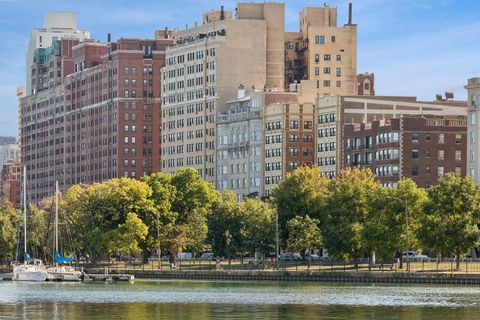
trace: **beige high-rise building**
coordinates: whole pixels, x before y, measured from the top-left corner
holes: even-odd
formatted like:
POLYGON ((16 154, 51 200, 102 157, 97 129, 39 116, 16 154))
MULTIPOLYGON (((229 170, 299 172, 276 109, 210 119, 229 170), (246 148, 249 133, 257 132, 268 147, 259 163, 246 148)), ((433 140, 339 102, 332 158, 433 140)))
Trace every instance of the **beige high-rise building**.
POLYGON ((162 168, 163 172, 174 172, 184 166, 196 168, 202 177, 214 185, 215 181, 216 136, 215 125, 216 113, 225 109, 229 100, 236 95, 238 86, 242 85, 246 88, 283 88, 284 60, 283 56, 284 4, 274 3, 239 3, 236 9, 236 17, 232 18, 232 12, 222 10, 204 13, 202 24, 175 33, 176 44, 168 48, 166 54, 166 65, 162 70, 162 168))
POLYGON ((477 185, 480 184, 480 161, 478 160, 480 155, 480 144, 478 140, 480 136, 480 124, 479 126, 480 114, 479 104, 480 98, 480 77, 469 78, 465 89, 467 89, 468 111, 468 127, 467 164, 467 174, 474 180, 477 185))
POLYGON ((352 8, 350 3, 348 23, 341 27, 337 27, 337 8, 326 6, 319 8, 307 7, 300 14, 300 32, 285 32, 285 85, 296 82, 300 83, 303 94, 309 96, 308 100, 314 101, 315 96, 321 96, 325 94, 337 94, 341 95, 356 94, 357 90, 356 76, 357 72, 357 25, 352 23, 352 8))

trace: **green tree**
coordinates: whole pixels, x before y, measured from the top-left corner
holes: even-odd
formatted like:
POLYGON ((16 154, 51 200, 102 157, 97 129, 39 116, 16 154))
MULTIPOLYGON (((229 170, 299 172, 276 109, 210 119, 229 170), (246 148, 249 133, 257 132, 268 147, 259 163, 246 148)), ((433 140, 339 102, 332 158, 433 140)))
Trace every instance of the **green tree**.
POLYGON ((109 232, 109 236, 110 240, 109 245, 109 252, 116 252, 127 253, 129 254, 142 252, 138 244, 145 239, 148 232, 148 227, 144 224, 142 220, 138 218, 137 214, 130 212, 127 216, 125 223, 119 225, 116 229, 109 232))
POLYGON ((319 227, 320 220, 316 219, 312 219, 307 215, 305 216, 297 216, 291 219, 287 222, 287 226, 289 231, 289 237, 287 241, 288 246, 289 250, 296 251, 304 251, 309 253, 309 269, 311 265, 311 250, 317 246, 321 245, 321 235, 319 227))
POLYGON ((245 231, 244 250, 253 254, 258 252, 264 255, 267 254, 274 249, 275 241, 275 217, 276 213, 274 208, 269 204, 257 199, 247 199, 239 204, 239 208, 245 220, 245 231))
POLYGON ((384 260, 388 260, 392 258, 396 255, 401 258, 402 252, 406 250, 407 245, 406 240, 406 209, 408 216, 408 240, 409 250, 413 248, 418 249, 418 242, 416 236, 417 230, 419 226, 419 219, 422 213, 424 204, 427 199, 426 191, 422 188, 418 188, 415 182, 410 179, 404 179, 398 182, 397 187, 393 188, 379 188, 373 196, 371 209, 368 213, 363 231, 367 249, 377 255, 384 260))
POLYGON ((288 234, 287 221, 297 216, 309 216, 313 218, 320 218, 322 208, 327 197, 328 189, 328 178, 320 176, 320 169, 316 166, 311 167, 303 166, 288 174, 285 180, 279 183, 272 193, 272 198, 277 207, 280 234, 282 242, 285 243, 288 238, 288 234))
POLYGON ((324 244, 330 254, 338 258, 345 259, 354 259, 363 255, 366 250, 365 242, 363 236, 363 231, 366 219, 369 214, 373 200, 373 196, 378 192, 380 185, 376 180, 374 174, 368 169, 355 168, 350 168, 342 169, 335 178, 331 180, 328 187, 329 193, 323 213, 321 221, 321 230, 324 244))
POLYGON ((200 248, 205 240, 207 230, 205 226, 207 222, 207 214, 211 207, 212 202, 219 197, 218 192, 213 188, 211 184, 203 180, 194 168, 182 168, 173 176, 171 182, 176 191, 174 200, 172 202, 171 210, 175 215, 175 219, 173 224, 167 235, 166 247, 170 254, 171 263, 175 263, 177 253, 188 247, 193 248, 200 248))
POLYGON ((241 254, 244 247, 245 235, 245 217, 243 214, 237 201, 235 193, 227 190, 219 199, 213 202, 211 210, 208 216, 208 238, 211 244, 213 252, 217 256, 225 256, 229 258, 241 254))
POLYGON ((475 185, 472 179, 468 178, 460 178, 450 173, 438 179, 438 184, 431 186, 428 190, 428 200, 424 207, 424 214, 421 219, 421 225, 418 231, 418 237, 422 245, 436 253, 446 255, 452 253, 456 254, 457 268, 458 270, 460 262, 460 257, 479 245, 480 233, 478 226, 480 222, 480 196, 479 187, 475 185))
POLYGON ((33 257, 47 259, 47 253, 51 254, 47 247, 51 245, 48 241, 49 223, 49 219, 47 211, 38 207, 37 205, 33 204, 29 204, 27 208, 27 252, 33 257))
POLYGON ((65 220, 71 229, 76 231, 74 234, 77 249, 82 249, 88 252, 94 263, 99 256, 106 256, 113 240, 110 231, 114 230, 126 222, 129 213, 134 213, 143 221, 153 221, 154 211, 153 201, 151 199, 152 191, 146 183, 137 180, 125 178, 108 180, 101 183, 96 183, 89 185, 77 185, 70 187, 62 201, 62 210, 65 220))
POLYGON ((14 253, 17 242, 17 230, 20 223, 21 217, 20 211, 14 208, 10 202, 4 201, 6 202, 0 202, 0 257, 5 258, 10 258, 14 257, 14 253))
MULTIPOLYGON (((155 248, 164 248, 170 232, 171 232, 174 225, 177 214, 172 211, 172 204, 175 198, 176 193, 176 189, 172 184, 172 175, 164 173, 154 173, 143 178, 152 190, 152 194, 151 198, 154 206, 154 214, 149 217, 145 222, 149 228, 149 232, 142 246, 143 253, 149 253, 155 248)), ((146 259, 146 255, 144 254, 144 259, 146 259)))

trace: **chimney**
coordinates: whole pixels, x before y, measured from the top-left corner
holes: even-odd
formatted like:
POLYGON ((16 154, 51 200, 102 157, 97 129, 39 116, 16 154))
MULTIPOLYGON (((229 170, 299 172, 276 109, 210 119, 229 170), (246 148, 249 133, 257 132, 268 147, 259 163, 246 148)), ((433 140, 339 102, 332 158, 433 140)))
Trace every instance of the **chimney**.
POLYGON ((237 98, 239 99, 245 97, 245 93, 246 94, 244 86, 241 84, 240 83, 237 93, 237 98))
POLYGON ((111 33, 108 33, 107 36, 107 42, 110 43, 111 41, 111 33))
POLYGON ((164 39, 168 39, 169 38, 168 33, 168 27, 165 27, 165 30, 164 39))
POLYGON ((220 20, 224 20, 225 18, 224 7, 222 4, 220 14, 220 20))
POLYGON ((348 20, 348 24, 352 24, 352 3, 349 3, 349 9, 348 20))

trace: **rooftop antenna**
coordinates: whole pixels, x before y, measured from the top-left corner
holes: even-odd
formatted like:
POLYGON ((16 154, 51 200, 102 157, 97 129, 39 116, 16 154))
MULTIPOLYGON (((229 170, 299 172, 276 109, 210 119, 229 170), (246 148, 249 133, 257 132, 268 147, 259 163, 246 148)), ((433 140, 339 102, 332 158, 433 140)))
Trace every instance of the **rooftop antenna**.
POLYGON ((352 24, 352 5, 353 7, 352 3, 349 3, 349 11, 348 20, 348 24, 352 24))

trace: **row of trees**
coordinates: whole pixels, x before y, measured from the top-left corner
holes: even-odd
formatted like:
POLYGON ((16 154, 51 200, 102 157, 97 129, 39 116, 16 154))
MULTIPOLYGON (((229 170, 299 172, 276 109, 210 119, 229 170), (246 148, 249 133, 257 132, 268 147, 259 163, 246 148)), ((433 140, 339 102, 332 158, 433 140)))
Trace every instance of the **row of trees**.
MULTIPOLYGON (((186 168, 174 174, 155 173, 140 180, 124 178, 86 185, 75 185, 66 192, 60 203, 60 217, 64 252, 89 255, 92 261, 114 254, 142 253, 145 260, 159 247, 170 254, 173 263, 177 253, 187 249, 195 254, 212 250, 216 256, 237 257, 274 252, 277 217, 280 245, 284 250, 308 252, 314 248, 326 248, 331 255, 339 259, 354 259, 374 254, 384 260, 398 256, 407 248, 415 250, 427 250, 432 254, 446 255, 455 254, 458 258, 479 244, 480 236, 480 189, 468 178, 462 179, 450 174, 440 178, 438 184, 427 189, 418 188, 412 180, 406 179, 399 182, 397 188, 383 188, 370 170, 356 168, 343 170, 333 179, 321 178, 319 167, 303 167, 296 170, 275 188, 270 199, 249 199, 239 202, 231 191, 220 194, 209 184, 203 181, 194 169, 186 168), (405 226, 408 215, 408 232, 405 226)), ((48 259, 52 246, 53 198, 47 198, 38 206, 28 206, 28 243, 30 253, 48 259)), ((0 256, 12 258, 17 242, 18 228, 22 223, 21 214, 7 203, 0 205, 0 256)))

